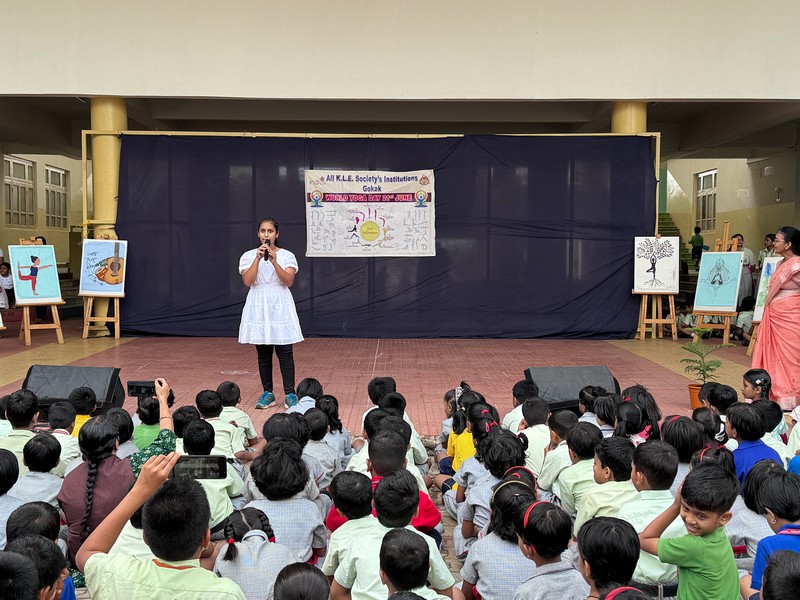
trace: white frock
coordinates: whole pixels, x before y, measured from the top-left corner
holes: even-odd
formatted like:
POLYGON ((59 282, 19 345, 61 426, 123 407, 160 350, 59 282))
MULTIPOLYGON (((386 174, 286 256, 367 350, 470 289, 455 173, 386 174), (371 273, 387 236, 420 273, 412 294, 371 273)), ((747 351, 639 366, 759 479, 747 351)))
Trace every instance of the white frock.
MULTIPOLYGON (((239 343, 248 344, 285 345, 304 341, 292 294, 289 288, 281 283, 270 261, 260 260, 256 280, 249 290, 243 311, 239 332, 239 343)), ((279 249, 276 258, 279 265, 285 269, 292 267, 297 271, 298 267, 294 254, 284 249, 279 249)), ((257 255, 257 250, 253 249, 243 254, 239 262, 239 273, 243 273, 249 269, 257 255)))

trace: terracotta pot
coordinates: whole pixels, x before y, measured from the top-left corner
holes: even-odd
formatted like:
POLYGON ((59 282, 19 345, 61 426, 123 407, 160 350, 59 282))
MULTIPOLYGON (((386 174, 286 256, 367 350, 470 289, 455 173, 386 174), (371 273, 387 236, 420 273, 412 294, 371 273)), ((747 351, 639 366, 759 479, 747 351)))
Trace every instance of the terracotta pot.
POLYGON ((702 385, 700 384, 689 384, 688 387, 691 407, 693 410, 697 408, 701 408, 703 406, 699 398, 699 393, 701 389, 702 385))

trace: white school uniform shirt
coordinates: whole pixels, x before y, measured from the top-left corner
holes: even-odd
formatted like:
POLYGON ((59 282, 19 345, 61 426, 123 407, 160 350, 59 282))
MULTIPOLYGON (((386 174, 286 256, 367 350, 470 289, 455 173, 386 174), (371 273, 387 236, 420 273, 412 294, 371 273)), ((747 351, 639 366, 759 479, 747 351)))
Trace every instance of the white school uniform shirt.
POLYGON ((516 434, 519 432, 519 423, 523 420, 522 405, 519 405, 507 413, 503 418, 502 427, 511 431, 516 434))
POLYGON ((788 446, 773 436, 771 432, 767 432, 761 439, 765 444, 776 451, 780 455, 783 460, 783 467, 787 469, 789 461, 795 456, 790 451, 788 446))
POLYGON ((235 422, 237 428, 242 436, 242 443, 245 445, 248 439, 253 439, 259 437, 249 415, 235 406, 224 406, 220 415, 221 420, 231 423, 235 422))
POLYGON ((61 452, 60 459, 64 464, 68 465, 77 458, 81 458, 81 452, 79 446, 78 439, 65 430, 61 429, 55 429, 52 433, 61 446, 61 452))
POLYGON ((555 496, 559 496, 560 492, 560 486, 557 481, 558 476, 563 470, 572 465, 572 463, 566 441, 562 440, 555 449, 548 452, 544 459, 540 475, 537 482, 537 487, 542 490, 547 491, 552 491, 555 496))
POLYGON ((211 453, 213 455, 222 455, 228 458, 235 458, 235 454, 245 450, 241 435, 238 431, 237 427, 218 417, 205 419, 215 430, 215 445, 211 453))
POLYGON ((525 436, 528 441, 528 447, 525 453, 525 457, 526 467, 532 471, 537 478, 540 476, 545 458, 545 449, 550 443, 550 431, 548 426, 544 424, 539 424, 528 427, 524 430, 519 432, 519 436, 525 436))

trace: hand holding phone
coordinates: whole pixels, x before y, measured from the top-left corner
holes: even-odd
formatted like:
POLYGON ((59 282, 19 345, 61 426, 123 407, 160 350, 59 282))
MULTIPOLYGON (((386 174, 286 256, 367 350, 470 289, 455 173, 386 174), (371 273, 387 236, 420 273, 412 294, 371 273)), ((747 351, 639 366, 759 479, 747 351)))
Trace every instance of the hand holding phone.
POLYGON ((188 476, 194 479, 225 479, 227 476, 227 461, 225 457, 220 455, 199 456, 197 455, 182 455, 179 460, 175 463, 169 477, 173 478, 181 476, 188 476))

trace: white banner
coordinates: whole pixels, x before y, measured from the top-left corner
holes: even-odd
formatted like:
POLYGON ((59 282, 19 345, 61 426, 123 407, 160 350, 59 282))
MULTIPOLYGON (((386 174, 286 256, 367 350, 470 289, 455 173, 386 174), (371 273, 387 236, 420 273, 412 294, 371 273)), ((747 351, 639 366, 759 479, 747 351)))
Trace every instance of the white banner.
POLYGON ((435 223, 434 174, 432 169, 405 172, 320 170, 305 170, 305 180, 307 231, 307 257, 382 256, 435 256, 435 223))

